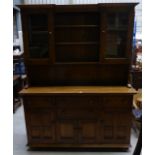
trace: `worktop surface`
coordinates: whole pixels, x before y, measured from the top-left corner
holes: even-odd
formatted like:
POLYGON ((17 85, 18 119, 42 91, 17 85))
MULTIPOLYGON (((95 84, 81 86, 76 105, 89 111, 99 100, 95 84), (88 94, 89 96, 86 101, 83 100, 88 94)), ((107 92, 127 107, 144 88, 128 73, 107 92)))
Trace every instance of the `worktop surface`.
POLYGON ((86 94, 84 93, 101 94, 114 93, 118 94, 116 93, 125 94, 134 94, 137 92, 132 88, 131 88, 120 86, 114 86, 116 87, 112 86, 110 87, 108 86, 53 86, 49 87, 30 87, 26 89, 24 89, 19 93, 23 95, 30 94, 58 94, 56 93, 63 94, 67 94, 82 93, 86 94))

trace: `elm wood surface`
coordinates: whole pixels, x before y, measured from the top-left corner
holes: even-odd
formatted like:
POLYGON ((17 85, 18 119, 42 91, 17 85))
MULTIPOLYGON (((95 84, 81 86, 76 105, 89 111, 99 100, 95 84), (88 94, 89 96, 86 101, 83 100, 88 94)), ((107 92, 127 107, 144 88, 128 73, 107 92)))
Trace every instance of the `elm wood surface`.
POLYGON ((74 63, 62 64, 64 63, 60 63, 52 66, 41 66, 27 65, 28 75, 31 86, 39 86, 60 85, 109 85, 113 86, 113 85, 117 86, 122 85, 122 86, 126 86, 128 82, 128 68, 127 70, 128 65, 117 64, 109 65, 110 64, 103 65, 92 63, 87 64, 87 63, 76 64, 74 63))
POLYGON ((30 85, 31 87, 21 92, 24 100, 24 106, 28 140, 28 145, 31 147, 96 147, 101 148, 103 147, 128 148, 130 144, 131 113, 133 93, 137 93, 132 89, 117 87, 98 87, 94 85, 122 86, 126 86, 128 81, 128 72, 130 65, 130 53, 132 45, 132 36, 134 19, 134 8, 137 3, 123 3, 109 4, 79 5, 21 5, 24 46, 24 54, 30 85), (109 14, 114 13, 112 21, 108 24, 109 14), (34 86, 54 86, 52 87, 42 87, 34 88, 34 86), (62 87, 53 87, 58 85, 62 87), (112 39, 112 47, 110 45, 112 39), (71 85, 74 87, 67 87, 71 85), (41 20, 35 20, 39 18, 41 20))
POLYGON ((20 93, 23 97, 28 140, 28 145, 31 147, 69 147, 84 148, 88 147, 103 148, 125 148, 127 149, 130 145, 131 114, 133 94, 137 93, 133 88, 119 87, 112 87, 90 86, 61 86, 59 87, 31 87, 27 89, 22 90, 20 93))
POLYGON ((128 71, 130 67, 131 52, 132 46, 132 37, 134 18, 134 8, 137 3, 117 3, 115 4, 108 3, 104 4, 78 5, 20 5, 22 17, 23 34, 24 44, 24 54, 26 67, 30 85, 32 86, 63 85, 114 85, 125 86, 128 81, 128 71), (78 71, 75 74, 71 74, 76 71, 78 71), (111 16, 112 13, 115 16, 111 16), (41 20, 36 20, 38 18, 41 20))
POLYGON ((122 86, 123 87, 119 86, 101 86, 51 86, 53 87, 47 86, 49 87, 29 87, 28 89, 24 89, 19 93, 24 96, 26 95, 35 94, 69 94, 88 93, 105 94, 133 94, 138 93, 132 88, 130 88, 122 86))

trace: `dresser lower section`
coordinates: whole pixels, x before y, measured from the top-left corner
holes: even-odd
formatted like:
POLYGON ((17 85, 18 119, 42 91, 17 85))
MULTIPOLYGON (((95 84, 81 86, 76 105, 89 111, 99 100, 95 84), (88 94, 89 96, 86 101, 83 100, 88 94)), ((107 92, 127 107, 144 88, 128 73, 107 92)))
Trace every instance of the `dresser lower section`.
POLYGON ((78 94, 80 93, 72 95, 60 94, 53 95, 55 94, 42 95, 38 94, 30 94, 23 97, 24 103, 24 107, 26 123, 28 140, 28 145, 31 147, 51 147, 55 148, 59 147, 63 148, 83 148, 87 147, 96 148, 128 148, 130 144, 131 115, 132 101, 132 95, 126 94, 125 95, 119 94, 78 94))

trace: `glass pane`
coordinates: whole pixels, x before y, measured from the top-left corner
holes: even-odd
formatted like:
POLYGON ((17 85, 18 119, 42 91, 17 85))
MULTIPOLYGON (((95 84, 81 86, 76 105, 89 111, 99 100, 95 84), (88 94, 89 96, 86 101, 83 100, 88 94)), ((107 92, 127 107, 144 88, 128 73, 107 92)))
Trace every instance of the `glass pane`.
POLYGON ((118 16, 119 23, 119 27, 123 27, 127 28, 128 24, 128 14, 126 13, 119 13, 118 16))
POLYGON ((121 12, 123 13, 108 13, 107 19, 108 29, 122 29, 120 30, 124 29, 122 28, 127 29, 128 23, 128 14, 126 13, 121 12))
POLYGON ((113 13, 108 13, 107 18, 107 31, 106 44, 107 44, 105 53, 105 57, 110 58, 122 58, 126 57, 126 49, 128 26, 128 14, 126 13, 120 12, 122 13, 117 13, 111 12, 113 13))
POLYGON ((116 25, 116 14, 114 13, 109 13, 107 17, 107 20, 108 28, 114 28, 116 25))
POLYGON ((120 31, 109 31, 107 35, 107 46, 105 56, 111 58, 120 58, 125 57, 126 45, 126 38, 127 32, 125 31, 126 32, 120 31))
POLYGON ((34 14, 29 17, 29 50, 30 58, 48 58, 49 53, 48 50, 48 18, 46 14, 45 15, 39 14, 34 14))

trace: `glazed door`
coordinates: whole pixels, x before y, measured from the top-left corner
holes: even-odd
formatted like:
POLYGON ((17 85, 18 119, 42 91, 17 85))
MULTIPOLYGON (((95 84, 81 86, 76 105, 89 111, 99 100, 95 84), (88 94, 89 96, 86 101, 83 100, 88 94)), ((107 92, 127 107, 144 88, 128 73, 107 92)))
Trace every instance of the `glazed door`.
POLYGON ((129 46, 132 39, 131 31, 132 27, 131 11, 127 8, 120 9, 120 8, 109 8, 111 9, 106 8, 101 11, 101 16, 100 43, 100 53, 101 53, 100 57, 100 61, 104 63, 128 63, 131 51, 129 51, 129 46))
POLYGON ((54 41, 53 23, 53 15, 50 11, 40 9, 42 10, 36 11, 30 11, 27 13, 23 13, 23 17, 22 18, 23 22, 24 40, 25 44, 24 45, 26 63, 27 62, 30 64, 48 64, 52 63, 53 59, 52 54, 51 54, 54 49, 53 47, 54 45, 54 41))

